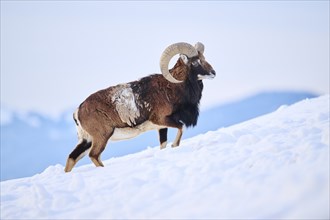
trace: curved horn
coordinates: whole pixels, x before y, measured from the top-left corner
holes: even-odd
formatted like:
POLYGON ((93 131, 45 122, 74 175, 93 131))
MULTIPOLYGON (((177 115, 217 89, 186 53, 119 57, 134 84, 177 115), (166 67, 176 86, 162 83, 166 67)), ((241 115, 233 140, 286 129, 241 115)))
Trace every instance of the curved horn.
POLYGON ((169 46, 165 49, 161 56, 160 62, 160 66, 161 72, 165 78, 169 81, 173 83, 179 83, 183 82, 174 78, 170 73, 168 67, 171 58, 177 54, 183 54, 189 57, 190 58, 196 56, 198 56, 198 53, 196 49, 191 45, 187 43, 181 42, 180 43, 176 43, 169 46))
POLYGON ((202 54, 204 53, 204 46, 201 42, 197 42, 195 45, 196 50, 202 54))

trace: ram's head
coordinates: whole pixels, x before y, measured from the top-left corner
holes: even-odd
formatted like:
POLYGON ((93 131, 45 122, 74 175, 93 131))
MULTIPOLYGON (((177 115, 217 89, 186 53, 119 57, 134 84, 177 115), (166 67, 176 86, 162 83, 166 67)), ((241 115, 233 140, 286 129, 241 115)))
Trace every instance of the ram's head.
POLYGON ((204 45, 199 42, 194 46, 183 42, 179 42, 181 43, 176 43, 169 46, 164 51, 161 56, 160 63, 160 68, 163 75, 167 80, 173 83, 181 83, 187 76, 192 68, 198 73, 198 79, 201 80, 208 78, 210 79, 214 78, 216 74, 211 65, 205 60, 204 53, 204 45), (169 71, 168 66, 170 61, 176 54, 180 54, 180 57, 173 68, 169 71))

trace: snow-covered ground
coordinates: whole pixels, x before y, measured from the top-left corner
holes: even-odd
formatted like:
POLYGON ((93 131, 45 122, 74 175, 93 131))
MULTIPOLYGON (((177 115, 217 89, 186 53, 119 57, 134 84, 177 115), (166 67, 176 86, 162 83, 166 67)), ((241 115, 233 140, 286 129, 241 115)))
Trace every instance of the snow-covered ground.
MULTIPOLYGON (((51 118, 47 115, 43 115, 37 112, 20 112, 16 110, 8 108, 0 103, 1 116, 0 119, 0 144, 1 148, 0 159, 1 181, 32 176, 45 170, 49 165, 56 164, 60 164, 65 165, 66 159, 69 154, 77 143, 76 127, 72 117, 73 112, 77 109, 75 106, 60 114, 58 118, 51 118)), ((184 132, 183 139, 190 138, 208 131, 215 130, 221 127, 226 127, 272 112, 279 108, 282 105, 290 105, 307 98, 313 98, 318 95, 301 91, 272 91, 259 93, 242 99, 223 104, 207 110, 202 110, 196 127, 188 129, 184 132)), ((120 141, 109 141, 107 148, 102 155, 103 159, 122 156, 142 151, 149 147, 158 146, 158 133, 155 131, 151 131, 130 140, 120 141)), ((169 129, 168 135, 170 140, 175 138, 177 129, 169 129)), ((89 158, 85 158, 79 161, 79 165, 90 164, 89 158)))
POLYGON ((150 148, 141 152, 105 161, 105 168, 96 168, 92 164, 76 167, 71 173, 65 174, 62 165, 49 166, 44 172, 31 177, 1 182, 1 219, 37 218, 58 219, 108 219, 115 218, 126 219, 130 218, 199 219, 221 218, 230 219, 234 218, 247 219, 329 219, 329 94, 321 97, 302 101, 291 106, 283 106, 273 113, 230 127, 208 132, 182 142, 181 147, 162 150, 150 148))

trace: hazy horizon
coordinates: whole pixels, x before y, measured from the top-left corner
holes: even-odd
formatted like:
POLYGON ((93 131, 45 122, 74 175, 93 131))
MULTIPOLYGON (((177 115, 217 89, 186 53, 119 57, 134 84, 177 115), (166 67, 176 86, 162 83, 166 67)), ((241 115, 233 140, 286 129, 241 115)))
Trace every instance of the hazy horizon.
POLYGON ((205 57, 218 73, 214 80, 206 80, 201 105, 203 109, 265 91, 306 91, 322 95, 329 92, 329 1, 302 1, 238 2, 208 1, 161 2, 73 1, 68 2, 58 1, 1 1, 1 106, 18 111, 35 111, 48 115, 56 115, 67 109, 77 106, 91 93, 112 85, 132 81, 159 71, 159 58, 164 49, 172 43, 183 41, 193 44, 199 41, 205 44, 205 57))

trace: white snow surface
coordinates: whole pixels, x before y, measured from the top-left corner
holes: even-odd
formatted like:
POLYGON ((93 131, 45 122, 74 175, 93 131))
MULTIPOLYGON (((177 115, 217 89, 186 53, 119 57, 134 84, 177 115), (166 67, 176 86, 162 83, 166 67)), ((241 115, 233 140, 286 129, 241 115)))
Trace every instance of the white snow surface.
POLYGON ((44 172, 31 177, 1 182, 1 219, 112 219, 154 219, 158 218, 167 219, 284 219, 329 219, 329 94, 313 99, 305 100, 290 106, 283 106, 273 113, 233 126, 213 131, 183 141, 180 147, 161 150, 157 147, 148 149, 141 152, 104 161, 105 168, 97 168, 92 165, 77 166, 71 173, 65 173, 62 165, 49 166, 44 172))

